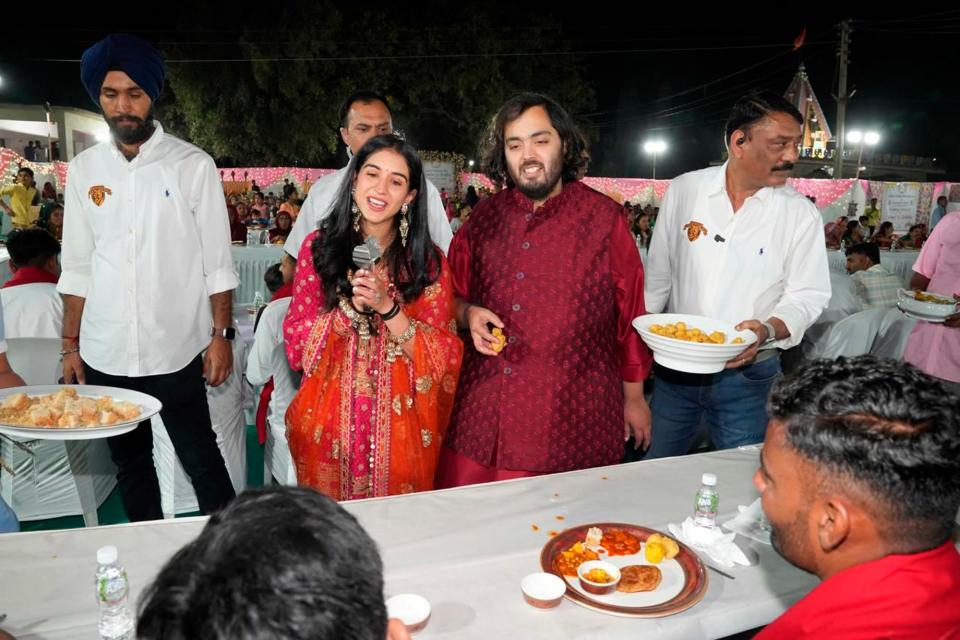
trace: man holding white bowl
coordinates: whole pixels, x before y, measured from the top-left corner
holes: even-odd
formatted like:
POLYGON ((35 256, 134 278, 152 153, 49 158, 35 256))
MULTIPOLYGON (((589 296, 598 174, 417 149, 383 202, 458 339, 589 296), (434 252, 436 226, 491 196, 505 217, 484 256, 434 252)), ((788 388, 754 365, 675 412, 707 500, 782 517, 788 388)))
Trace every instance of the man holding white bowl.
POLYGON ((646 266, 645 297, 648 312, 693 314, 727 322, 739 330, 752 330, 759 339, 727 363, 725 370, 715 374, 695 374, 656 366, 652 407, 653 433, 647 459, 686 454, 703 420, 708 425, 712 442, 719 450, 763 441, 767 424, 766 401, 772 385, 780 373, 779 350, 799 344, 806 329, 818 318, 830 299, 830 283, 821 214, 809 200, 785 184, 797 159, 802 133, 802 116, 792 104, 775 93, 764 91, 748 93, 737 101, 726 124, 724 141, 729 155, 726 164, 681 175, 672 182, 663 199, 646 266))

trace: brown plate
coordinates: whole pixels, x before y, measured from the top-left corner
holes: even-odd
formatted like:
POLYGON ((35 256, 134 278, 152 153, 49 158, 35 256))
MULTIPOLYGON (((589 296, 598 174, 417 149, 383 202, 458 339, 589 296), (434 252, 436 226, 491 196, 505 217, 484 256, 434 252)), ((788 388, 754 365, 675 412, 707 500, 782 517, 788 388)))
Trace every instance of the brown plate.
MULTIPOLYGON (((679 541, 680 553, 672 560, 665 560, 658 565, 664 573, 664 582, 655 591, 630 594, 620 592, 607 596, 593 596, 582 591, 576 587, 576 578, 560 577, 567 582, 566 598, 582 606, 608 614, 629 617, 661 617, 679 613, 698 603, 707 592, 708 578, 705 567, 697 555, 679 541), (662 602, 651 602, 661 590, 668 595, 662 602)), ((611 529, 618 529, 636 536, 643 544, 651 534, 662 532, 638 525, 606 522, 585 524, 565 530, 554 537, 543 547, 541 554, 541 564, 543 571, 560 575, 553 566, 557 556, 578 541, 583 541, 589 527, 598 527, 605 532, 611 529)), ((640 552, 630 556, 612 556, 601 554, 601 559, 611 561, 620 566, 635 564, 647 564, 642 546, 640 552)))

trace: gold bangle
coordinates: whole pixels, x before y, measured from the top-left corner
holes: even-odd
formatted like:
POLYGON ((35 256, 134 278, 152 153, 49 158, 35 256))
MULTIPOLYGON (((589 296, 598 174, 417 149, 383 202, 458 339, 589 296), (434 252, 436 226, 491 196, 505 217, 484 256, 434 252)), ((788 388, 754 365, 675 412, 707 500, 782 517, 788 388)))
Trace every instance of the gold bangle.
POLYGON ((387 361, 393 363, 399 356, 404 355, 402 345, 410 340, 415 336, 416 330, 416 322, 411 319, 408 328, 402 333, 398 335, 390 337, 390 343, 387 347, 387 361))

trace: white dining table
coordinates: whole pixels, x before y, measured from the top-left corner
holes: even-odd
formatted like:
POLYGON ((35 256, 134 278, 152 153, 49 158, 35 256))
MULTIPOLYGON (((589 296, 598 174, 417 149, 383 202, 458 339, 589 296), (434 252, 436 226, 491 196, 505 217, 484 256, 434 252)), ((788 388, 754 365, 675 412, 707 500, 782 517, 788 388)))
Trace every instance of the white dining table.
MULTIPOLYGON (((523 576, 540 570, 540 552, 554 530, 595 522, 627 522, 663 530, 690 515, 703 471, 719 475, 720 522, 735 516, 738 505, 748 505, 758 496, 750 480, 758 464, 757 447, 619 465, 440 491, 343 503, 377 542, 385 564, 385 594, 416 593, 428 598, 434 608, 429 624, 416 639, 563 638, 719 638, 767 624, 817 584, 816 578, 791 566, 769 546, 754 542, 760 562, 755 566, 726 569, 733 580, 708 570, 709 585, 702 601, 686 611, 668 617, 647 619, 618 617, 593 611, 566 600, 554 610, 537 610, 524 603, 519 586, 523 576)), ((21 640, 95 638, 97 614, 93 583, 97 547, 116 544, 129 575, 134 602, 176 550, 199 534, 207 519, 199 517, 82 529, 0 535, 0 564, 5 578, 0 582, 0 612, 9 615, 2 627, 21 640)))

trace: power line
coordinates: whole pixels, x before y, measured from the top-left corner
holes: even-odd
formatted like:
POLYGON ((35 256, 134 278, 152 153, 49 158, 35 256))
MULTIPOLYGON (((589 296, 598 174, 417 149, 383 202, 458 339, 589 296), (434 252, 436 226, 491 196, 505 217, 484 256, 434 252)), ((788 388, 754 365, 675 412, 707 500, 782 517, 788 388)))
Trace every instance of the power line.
MULTIPOLYGON (((166 59, 167 64, 211 63, 232 63, 249 62, 266 63, 289 62, 344 62, 367 61, 432 59, 455 59, 513 57, 542 57, 565 56, 616 55, 643 53, 671 53, 779 48, 785 46, 781 43, 764 45, 735 45, 700 47, 645 48, 635 49, 563 51, 530 52, 476 53, 421 54, 378 56, 332 56, 310 57, 266 58, 179 59, 166 59)), ((28 62, 79 63, 80 59, 44 58, 23 58, 19 60, 28 62)), ((814 42, 807 45, 834 44, 831 42, 814 42)))

